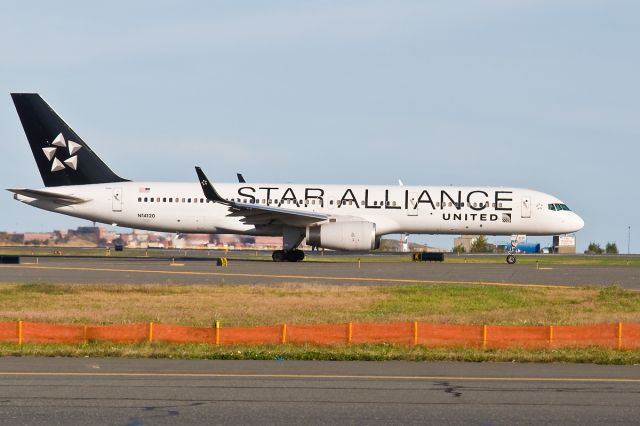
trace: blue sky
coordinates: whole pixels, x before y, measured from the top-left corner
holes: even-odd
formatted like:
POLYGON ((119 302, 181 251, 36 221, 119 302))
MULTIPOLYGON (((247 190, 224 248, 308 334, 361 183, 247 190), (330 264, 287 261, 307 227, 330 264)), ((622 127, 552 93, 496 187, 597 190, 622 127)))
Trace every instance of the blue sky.
MULTIPOLYGON (((633 1, 491 0, 483 1, 420 1, 124 2, 5 2, 0 5, 0 87, 6 95, 0 106, 0 137, 4 144, 1 187, 39 187, 42 183, 8 93, 14 91, 39 92, 117 173, 129 179, 179 181, 194 180, 193 166, 199 164, 215 181, 233 181, 238 170, 254 181, 387 184, 402 178, 406 184, 504 185, 531 188, 557 195, 586 220, 586 227, 578 235, 579 250, 592 241, 614 241, 626 253, 628 225, 632 227, 632 252, 640 252, 639 190, 640 92, 639 3, 633 1)), ((9 192, 0 197, 0 230, 46 230, 86 225, 86 221, 44 212, 13 201, 9 192)), ((415 236, 411 239, 450 248, 453 237, 415 236)))

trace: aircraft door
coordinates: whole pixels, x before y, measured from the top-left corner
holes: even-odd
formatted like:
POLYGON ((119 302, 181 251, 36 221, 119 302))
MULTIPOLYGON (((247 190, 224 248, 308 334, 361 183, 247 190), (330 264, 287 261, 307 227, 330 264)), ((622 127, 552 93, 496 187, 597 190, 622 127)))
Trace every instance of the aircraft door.
POLYGON ((521 217, 524 218, 530 218, 531 216, 531 200, 529 196, 523 196, 521 199, 521 217))
POLYGON ((113 188, 112 191, 112 210, 115 212, 121 212, 122 210, 122 188, 113 188))
POLYGON ((407 215, 410 216, 418 216, 418 207, 417 203, 418 199, 418 194, 416 193, 409 193, 408 196, 408 202, 407 215))

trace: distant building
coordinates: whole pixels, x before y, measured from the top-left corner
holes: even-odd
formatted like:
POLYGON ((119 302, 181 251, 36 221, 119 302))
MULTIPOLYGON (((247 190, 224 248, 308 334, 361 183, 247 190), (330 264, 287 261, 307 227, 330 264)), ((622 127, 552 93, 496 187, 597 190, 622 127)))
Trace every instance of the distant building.
POLYGON ((576 254, 576 238, 574 234, 571 235, 553 236, 553 252, 559 254, 576 254))
POLYGON ((46 242, 49 243, 53 243, 53 233, 32 233, 28 232, 23 234, 23 238, 24 244, 36 243, 39 244, 46 242))
POLYGON ((470 253, 471 249, 472 246, 479 237, 479 235, 462 235, 454 239, 454 248, 457 247, 462 247, 466 253, 470 253))

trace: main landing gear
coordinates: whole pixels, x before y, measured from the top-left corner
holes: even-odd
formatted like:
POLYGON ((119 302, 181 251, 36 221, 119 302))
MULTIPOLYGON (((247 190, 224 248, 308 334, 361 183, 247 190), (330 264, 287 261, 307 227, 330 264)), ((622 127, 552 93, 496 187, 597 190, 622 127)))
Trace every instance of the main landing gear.
POLYGON ((289 227, 285 227, 282 232, 283 236, 283 250, 277 250, 273 252, 272 257, 273 261, 278 262, 298 262, 304 260, 305 256, 304 251, 297 249, 297 248, 305 237, 305 230, 301 228, 289 227))
POLYGON ((513 254, 508 254, 506 258, 506 262, 511 265, 516 263, 516 256, 513 254))
POLYGON ((273 261, 277 262, 281 262, 285 261, 290 262, 296 262, 304 260, 305 256, 304 251, 297 249, 291 250, 277 250, 273 252, 272 257, 273 261))

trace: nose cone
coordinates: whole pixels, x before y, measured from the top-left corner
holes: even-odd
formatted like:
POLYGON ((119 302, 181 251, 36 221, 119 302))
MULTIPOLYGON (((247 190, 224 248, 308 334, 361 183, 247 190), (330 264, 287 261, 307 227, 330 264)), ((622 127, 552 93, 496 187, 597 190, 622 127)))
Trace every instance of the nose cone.
POLYGON ((572 224, 575 229, 573 232, 579 231, 580 230, 584 227, 585 223, 583 219, 578 215, 574 213, 573 215, 572 224))

